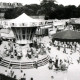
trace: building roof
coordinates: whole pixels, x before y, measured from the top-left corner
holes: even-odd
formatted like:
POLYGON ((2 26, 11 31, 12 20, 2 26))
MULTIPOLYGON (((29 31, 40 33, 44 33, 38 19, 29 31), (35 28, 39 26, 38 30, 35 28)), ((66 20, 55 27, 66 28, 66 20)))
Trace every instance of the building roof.
POLYGON ((1 33, 1 37, 8 39, 10 39, 15 38, 13 32, 11 30, 7 33, 1 33))

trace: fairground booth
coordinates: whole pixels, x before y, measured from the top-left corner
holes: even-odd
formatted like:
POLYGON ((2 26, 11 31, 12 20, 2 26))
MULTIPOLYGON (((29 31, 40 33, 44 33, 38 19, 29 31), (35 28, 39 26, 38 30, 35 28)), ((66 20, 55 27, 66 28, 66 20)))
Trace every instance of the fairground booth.
POLYGON ((76 18, 74 19, 70 19, 69 21, 69 25, 72 25, 74 31, 75 30, 80 31, 80 18, 76 18))

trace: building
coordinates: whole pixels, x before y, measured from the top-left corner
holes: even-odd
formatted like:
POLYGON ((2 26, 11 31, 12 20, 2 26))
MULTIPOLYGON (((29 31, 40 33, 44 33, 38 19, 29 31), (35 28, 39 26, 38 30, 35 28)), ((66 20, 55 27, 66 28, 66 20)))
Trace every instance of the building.
POLYGON ((6 10, 12 8, 20 7, 24 6, 20 3, 14 2, 16 3, 10 3, 0 2, 0 17, 1 19, 5 17, 4 16, 6 10))

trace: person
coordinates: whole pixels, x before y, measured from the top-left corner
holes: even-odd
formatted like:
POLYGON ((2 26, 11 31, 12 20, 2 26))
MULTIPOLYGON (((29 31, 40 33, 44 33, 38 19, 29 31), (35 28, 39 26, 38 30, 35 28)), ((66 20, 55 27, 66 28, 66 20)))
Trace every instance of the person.
POLYGON ((59 44, 57 49, 60 50, 60 46, 59 44))
POLYGON ((59 64, 60 68, 59 66, 60 70, 63 63, 63 62, 60 58, 60 66, 59 64))
POLYGON ((66 44, 64 42, 64 48, 63 53, 66 53, 66 44))
POLYGON ((10 58, 14 58, 14 53, 12 52, 11 51, 10 58))
POLYGON ((14 44, 16 41, 15 37, 13 40, 14 44))
POLYGON ((10 64, 9 71, 9 75, 11 78, 14 74, 13 67, 12 69, 12 64, 10 64))
POLYGON ((11 77, 11 67, 9 67, 7 76, 11 77))
POLYGON ((51 76, 51 79, 54 80, 54 76, 51 76))
POLYGON ((14 75, 14 79, 18 78, 16 77, 18 76, 14 75))
POLYGON ((62 64, 61 67, 61 69, 62 71, 67 70, 66 64, 62 64))
POLYGON ((6 56, 9 56, 10 55, 8 50, 6 50, 6 56))
POLYGON ((20 80, 23 80, 23 70, 21 70, 20 80))
POLYGON ((30 60, 32 57, 32 52, 30 51, 28 51, 27 55, 30 60))
POLYGON ((37 70, 38 66, 38 65, 36 61, 34 62, 34 66, 37 70))
POLYGON ((5 76, 9 75, 7 74, 7 70, 5 70, 5 76))
POLYGON ((76 53, 77 44, 78 43, 74 42, 74 50, 76 53))
POLYGON ((61 66, 63 62, 60 58, 60 64, 61 66))
POLYGON ((10 77, 12 77, 13 79, 14 71, 11 70, 10 73, 10 77))
POLYGON ((80 62, 80 56, 78 60, 77 60, 79 64, 80 62))
POLYGON ((14 55, 17 56, 17 50, 14 50, 14 55))
POLYGON ((0 57, 0 63, 2 61, 2 57, 0 57))
POLYGON ((23 76, 23 80, 26 80, 26 74, 24 72, 23 76))
POLYGON ((22 55, 22 52, 18 52, 17 57, 18 60, 21 59, 22 55))
POLYGON ((32 76, 30 79, 31 80, 33 80, 32 76))
POLYGON ((15 78, 15 75, 13 70, 12 73, 12 78, 15 78))
POLYGON ((48 68, 51 69, 53 68, 53 63, 52 59, 49 60, 49 64, 48 68))
POLYGON ((18 51, 16 50, 16 46, 15 43, 13 47, 14 49, 13 48, 14 52, 18 51))
POLYGON ((58 56, 56 54, 55 61, 55 67, 58 68, 59 68, 58 65, 58 56))

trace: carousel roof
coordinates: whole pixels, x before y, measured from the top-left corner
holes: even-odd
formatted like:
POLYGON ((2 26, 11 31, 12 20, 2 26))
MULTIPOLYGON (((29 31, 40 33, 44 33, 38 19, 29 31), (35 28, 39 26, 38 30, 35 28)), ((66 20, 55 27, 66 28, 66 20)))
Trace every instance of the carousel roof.
POLYGON ((11 19, 10 22, 16 23, 20 23, 29 22, 33 22, 37 21, 37 20, 30 17, 24 13, 22 14, 18 17, 14 19, 11 19))
POLYGON ((64 31, 53 34, 53 39, 60 40, 80 40, 80 32, 69 30, 65 30, 67 31, 64 31))

